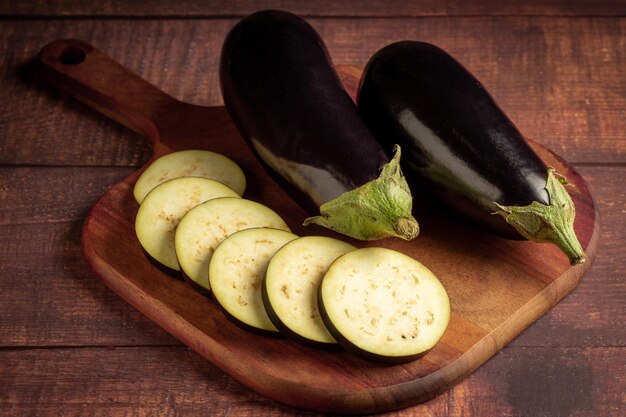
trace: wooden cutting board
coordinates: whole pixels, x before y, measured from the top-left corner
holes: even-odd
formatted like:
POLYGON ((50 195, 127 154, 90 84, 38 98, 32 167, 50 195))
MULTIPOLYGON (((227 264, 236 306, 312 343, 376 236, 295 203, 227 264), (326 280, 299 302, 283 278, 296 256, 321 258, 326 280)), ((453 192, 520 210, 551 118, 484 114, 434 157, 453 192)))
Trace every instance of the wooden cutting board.
MULTIPOLYGON (((483 233, 415 197, 415 215, 421 226, 420 237, 410 242, 388 239, 358 246, 384 246, 401 251, 421 261, 439 277, 449 293, 452 309, 451 322, 442 340, 422 358, 403 365, 385 366, 365 361, 340 350, 323 350, 307 347, 287 339, 257 335, 241 329, 227 320, 213 301, 199 294, 185 283, 162 273, 147 260, 135 236, 133 225, 138 205, 133 198, 132 189, 141 169, 110 189, 93 208, 85 222, 82 239, 85 257, 97 276, 117 294, 202 356, 248 387, 272 399, 294 406, 312 410, 351 413, 369 413, 403 408, 434 397, 469 375, 574 288, 591 265, 597 251, 599 236, 599 217, 592 197, 584 181, 564 160, 534 142, 533 147, 547 163, 566 176, 575 187, 571 192, 577 211, 575 229, 587 254, 587 262, 573 268, 564 256, 555 246, 524 241, 507 241, 483 233)), ((294 232, 300 235, 333 234, 320 228, 300 226, 307 214, 274 182, 255 158, 232 124, 224 107, 201 107, 177 101, 132 73, 92 46, 76 40, 61 40, 44 47, 38 57, 40 73, 47 82, 148 138, 153 146, 154 158, 178 149, 207 149, 224 154, 239 164, 247 175, 248 185, 245 197, 266 204, 283 216, 294 232)), ((340 67, 339 71, 348 90, 354 95, 360 71, 352 67, 340 67)))

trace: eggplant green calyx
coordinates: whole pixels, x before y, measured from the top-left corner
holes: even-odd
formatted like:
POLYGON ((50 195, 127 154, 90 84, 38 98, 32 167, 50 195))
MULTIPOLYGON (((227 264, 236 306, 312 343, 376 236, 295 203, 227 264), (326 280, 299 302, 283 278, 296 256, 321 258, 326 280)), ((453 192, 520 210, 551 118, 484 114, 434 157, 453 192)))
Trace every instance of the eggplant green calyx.
POLYGON ((501 210, 495 213, 502 215, 506 221, 514 227, 521 235, 530 240, 538 242, 547 242, 552 243, 559 247, 568 257, 571 265, 583 264, 585 260, 585 254, 576 236, 574 229, 575 208, 570 196, 564 186, 569 184, 563 176, 556 173, 553 168, 549 168, 547 177, 546 190, 549 197, 550 205, 544 205, 534 200, 529 206, 503 206, 495 203, 501 210))
POLYGON ((393 236, 408 240, 415 238, 419 232, 419 226, 416 220, 412 215, 412 197, 408 184, 400 169, 401 150, 397 144, 394 148, 394 157, 388 163, 383 166, 379 177, 324 204, 320 208, 320 215, 308 218, 304 221, 304 225, 315 224, 325 227, 347 236, 361 240, 375 240, 393 236))

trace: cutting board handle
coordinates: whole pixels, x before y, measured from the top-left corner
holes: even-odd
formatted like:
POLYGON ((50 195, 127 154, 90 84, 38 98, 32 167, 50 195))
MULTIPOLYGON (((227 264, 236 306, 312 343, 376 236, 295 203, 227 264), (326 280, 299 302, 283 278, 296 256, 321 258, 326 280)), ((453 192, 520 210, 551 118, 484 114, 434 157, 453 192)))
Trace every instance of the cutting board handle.
POLYGON ((37 58, 39 73, 47 83, 70 95, 149 139, 154 147, 160 142, 159 127, 159 116, 181 103, 116 62, 110 57, 89 44, 79 40, 69 39, 55 41, 42 48, 37 58))

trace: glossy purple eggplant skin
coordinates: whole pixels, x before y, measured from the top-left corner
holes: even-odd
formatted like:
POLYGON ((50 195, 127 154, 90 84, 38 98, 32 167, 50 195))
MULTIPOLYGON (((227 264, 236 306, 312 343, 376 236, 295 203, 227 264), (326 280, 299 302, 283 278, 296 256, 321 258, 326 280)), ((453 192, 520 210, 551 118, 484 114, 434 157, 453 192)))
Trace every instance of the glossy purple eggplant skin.
POLYGON ((363 121, 354 102, 345 90, 334 68, 324 43, 314 28, 301 18, 288 12, 269 10, 255 13, 238 22, 227 36, 223 45, 220 66, 220 82, 225 105, 240 132, 277 180, 289 189, 299 203, 312 212, 317 212, 320 205, 377 178, 380 167, 390 160, 380 143, 376 140, 363 121))
POLYGON ((365 121, 389 153, 397 142, 403 149, 403 169, 412 187, 415 198, 420 199, 417 188, 434 192, 439 200, 471 218, 497 235, 513 239, 524 238, 500 216, 492 215, 498 208, 493 204, 527 206, 533 201, 549 205, 549 197, 545 189, 548 168, 527 143, 523 136, 477 79, 464 67, 445 51, 428 43, 413 41, 401 41, 383 48, 374 55, 366 66, 359 88, 357 104, 365 121))

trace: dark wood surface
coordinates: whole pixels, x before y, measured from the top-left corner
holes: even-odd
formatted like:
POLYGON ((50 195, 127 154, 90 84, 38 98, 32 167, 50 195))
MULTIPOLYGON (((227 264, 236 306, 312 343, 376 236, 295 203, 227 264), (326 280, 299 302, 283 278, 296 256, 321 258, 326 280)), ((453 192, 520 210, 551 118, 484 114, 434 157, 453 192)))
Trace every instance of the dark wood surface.
MULTIPOLYGON (((120 9, 122 3, 107 2, 100 10, 83 1, 72 19, 65 18, 68 9, 50 10, 45 2, 16 2, 13 9, 3 3, 1 73, 4 94, 0 104, 0 266, 0 415, 302 415, 314 415, 283 406, 250 391, 194 353, 120 299, 97 280, 84 263, 79 242, 82 225, 89 209, 107 189, 144 163, 151 153, 146 140, 44 86, 33 77, 29 61, 47 42, 68 36, 83 39, 106 51, 118 61, 181 100, 208 105, 220 104, 216 65, 221 41, 236 16, 255 7, 246 2, 236 2, 244 12, 228 10, 193 11, 189 19, 182 18, 179 5, 159 14, 150 8, 120 9), (145 19, 128 18, 134 15, 150 15, 145 19)), ((590 186, 599 205, 604 229, 598 258, 577 289, 465 381, 432 401, 400 411, 393 415, 508 416, 621 416, 625 405, 626 339, 624 264, 625 159, 626 95, 625 17, 618 3, 582 3, 571 11, 561 3, 527 2, 525 7, 511 6, 510 13, 479 6, 475 14, 466 11, 438 13, 416 3, 383 10, 380 6, 365 8, 338 2, 317 10, 301 10, 322 33, 336 62, 362 66, 374 50, 396 39, 417 38, 434 42, 450 50, 481 79, 524 133, 569 160, 590 186), (358 15, 406 16, 387 19, 350 17, 358 15)))

